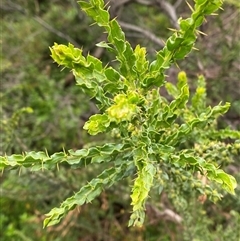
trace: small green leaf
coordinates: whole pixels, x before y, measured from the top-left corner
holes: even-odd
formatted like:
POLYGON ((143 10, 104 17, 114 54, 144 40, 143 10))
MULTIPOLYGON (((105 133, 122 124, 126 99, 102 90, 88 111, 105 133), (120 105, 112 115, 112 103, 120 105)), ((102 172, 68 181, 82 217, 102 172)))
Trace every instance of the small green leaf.
POLYGON ((194 20, 192 18, 189 18, 185 19, 181 19, 179 22, 179 23, 181 30, 186 31, 187 31, 190 27, 191 29, 194 24, 194 20))
POLYGON ((131 94, 127 95, 123 94, 119 94, 115 96, 114 99, 115 104, 108 108, 106 111, 110 120, 115 122, 118 123, 122 122, 123 121, 130 121, 135 114, 136 114, 138 109, 136 103, 133 103, 136 101, 137 95, 135 95, 135 97, 131 94))
POLYGON ((178 49, 183 41, 183 38, 181 37, 177 37, 177 35, 173 35, 167 40, 166 45, 169 51, 172 51, 178 49))
POLYGON ((110 121, 107 115, 106 114, 100 115, 102 114, 96 114, 90 117, 90 118, 85 124, 83 128, 83 129, 88 130, 89 134, 94 135, 95 135, 102 132, 106 131, 106 130, 109 126, 110 125, 110 121))

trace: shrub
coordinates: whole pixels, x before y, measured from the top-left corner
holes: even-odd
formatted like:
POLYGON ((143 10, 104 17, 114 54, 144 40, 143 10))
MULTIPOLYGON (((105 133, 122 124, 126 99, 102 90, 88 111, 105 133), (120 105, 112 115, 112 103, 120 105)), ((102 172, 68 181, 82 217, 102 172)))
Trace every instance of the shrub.
POLYGON ((186 198, 190 191, 201 197, 208 197, 213 201, 220 199, 222 189, 233 195, 236 187, 236 179, 219 168, 224 162, 227 157, 230 161, 234 156, 239 154, 240 144, 237 140, 240 136, 240 132, 228 129, 217 130, 217 118, 226 112, 230 107, 229 103, 221 104, 211 107, 206 105, 206 93, 205 80, 203 76, 199 76, 196 92, 191 95, 185 72, 180 71, 177 84, 173 85, 165 80, 165 72, 171 65, 184 58, 192 51, 199 32, 197 28, 203 23, 205 16, 213 13, 221 7, 222 1, 196 0, 191 16, 186 19, 179 19, 180 30, 173 30, 173 34, 168 39, 164 48, 156 53, 155 60, 150 63, 146 57, 146 49, 138 45, 133 49, 126 39, 116 19, 110 20, 109 12, 105 8, 103 0, 92 0, 88 2, 81 1, 80 6, 99 26, 104 28, 108 36, 108 41, 97 44, 114 54, 119 65, 114 68, 110 66, 103 66, 102 62, 91 55, 83 56, 81 49, 75 48, 71 43, 67 46, 55 44, 50 50, 54 61, 65 68, 70 68, 75 76, 77 85, 92 98, 96 100, 100 113, 91 116, 84 126, 90 135, 95 135, 101 133, 111 133, 112 141, 100 146, 94 146, 76 151, 72 150, 55 153, 49 156, 47 152, 29 152, 1 157, 0 169, 24 167, 32 171, 51 170, 64 163, 76 168, 84 168, 91 164, 99 164, 106 163, 109 167, 88 183, 72 196, 63 201, 60 207, 54 208, 48 213, 44 223, 44 227, 56 224, 72 209, 76 206, 91 202, 106 188, 116 184, 120 180, 129 178, 133 181, 130 195, 131 199, 132 211, 129 222, 129 226, 133 225, 142 226, 145 216, 145 204, 151 190, 157 188, 160 194, 164 188, 173 201, 181 200, 182 205, 186 204, 186 198), (165 97, 160 94, 160 89, 165 89, 169 96, 165 97), (226 139, 231 139, 230 143, 226 143, 226 139))

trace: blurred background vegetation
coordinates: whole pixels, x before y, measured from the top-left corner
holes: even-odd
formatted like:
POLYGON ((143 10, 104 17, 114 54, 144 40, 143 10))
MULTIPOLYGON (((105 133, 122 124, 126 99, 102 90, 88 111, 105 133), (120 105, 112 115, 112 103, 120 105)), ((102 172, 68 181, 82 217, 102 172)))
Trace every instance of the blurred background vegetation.
MULTIPOLYGON (((83 47, 84 53, 90 53, 100 58, 104 63, 113 65, 112 56, 103 49, 99 49, 95 44, 107 38, 96 25, 90 26, 92 22, 79 8, 76 0, 3 0, 1 4, 1 62, 0 66, 1 76, 1 127, 0 125, 1 137, 0 149, 1 155, 33 150, 46 150, 51 154, 66 149, 79 149, 94 142, 106 142, 109 136, 91 137, 81 128, 90 115, 96 112, 94 100, 90 100, 75 83, 73 75, 66 69, 62 70, 51 60, 49 48, 55 42, 65 44, 70 42, 79 48, 83 47)), ((91 204, 72 210, 60 224, 43 230, 42 225, 44 214, 74 192, 99 172, 99 166, 93 166, 87 169, 70 169, 66 166, 61 166, 59 171, 32 173, 24 169, 16 171, 6 171, 1 175, 0 204, 0 215, 1 225, 0 240, 5 241, 61 241, 65 240, 80 241, 141 241, 194 240, 235 241, 240 239, 240 189, 238 185, 236 196, 227 195, 215 205, 208 201, 202 202, 196 199, 189 186, 187 205, 179 198, 172 202, 164 192, 159 196, 154 190, 147 206, 147 221, 143 228, 126 228, 130 210, 129 189, 128 181, 122 181, 117 187, 113 187, 103 193, 91 204)), ((201 51, 195 51, 186 59, 178 63, 179 67, 173 66, 168 72, 168 81, 175 82, 179 68, 187 72, 192 90, 196 85, 195 81, 200 73, 207 78, 208 100, 210 105, 227 101, 232 103, 231 109, 221 120, 218 127, 229 126, 234 129, 240 129, 240 6, 238 0, 227 0, 224 5, 224 11, 219 12, 219 16, 209 17, 200 30, 207 34, 200 36, 195 47, 201 51)), ((176 18, 188 16, 191 12, 184 1, 110 0, 111 16, 118 16, 127 38, 134 47, 138 43, 147 47, 149 60, 153 58, 155 51, 161 48, 165 39, 172 33, 167 29, 177 27, 176 18)), ((240 157, 227 163, 226 170, 236 177, 240 184, 240 157)))

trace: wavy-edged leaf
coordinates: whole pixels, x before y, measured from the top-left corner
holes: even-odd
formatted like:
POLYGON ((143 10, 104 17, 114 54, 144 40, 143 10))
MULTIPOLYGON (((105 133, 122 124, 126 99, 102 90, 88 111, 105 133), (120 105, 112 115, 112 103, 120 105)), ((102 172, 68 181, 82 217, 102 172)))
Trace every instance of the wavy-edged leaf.
POLYGON ((145 207, 145 203, 148 196, 150 190, 153 184, 154 177, 156 172, 156 169, 154 165, 147 160, 138 160, 137 162, 138 166, 138 170, 137 177, 134 182, 134 184, 132 190, 131 198, 132 200, 131 204, 133 207, 133 212, 130 217, 129 224, 129 226, 141 226, 143 223, 145 215, 144 213, 145 207))
POLYGON ((102 162, 106 162, 114 160, 114 156, 123 151, 125 144, 113 144, 109 143, 102 146, 91 147, 86 149, 77 150, 77 151, 70 150, 67 152, 59 152, 49 156, 46 152, 27 152, 23 154, 14 154, 10 156, 6 156, 0 157, 0 171, 7 167, 12 168, 17 168, 22 166, 29 168, 33 171, 45 170, 50 170, 56 167, 56 165, 65 162, 74 167, 80 167, 85 166, 93 162, 99 163, 102 162))

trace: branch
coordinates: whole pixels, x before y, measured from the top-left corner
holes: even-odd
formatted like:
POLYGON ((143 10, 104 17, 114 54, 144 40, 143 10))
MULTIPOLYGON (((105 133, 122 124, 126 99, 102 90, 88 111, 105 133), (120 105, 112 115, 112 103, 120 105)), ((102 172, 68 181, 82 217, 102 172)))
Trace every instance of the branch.
POLYGON ((181 5, 182 1, 183 0, 177 0, 175 4, 174 5, 175 10, 176 9, 181 5))
POLYGON ((147 205, 147 209, 154 214, 154 215, 157 219, 157 220, 161 219, 170 220, 176 223, 180 224, 182 221, 182 217, 170 209, 167 208, 162 211, 160 211, 157 207, 152 205, 153 204, 148 203, 147 205))
MULTIPOLYGON (((172 23, 176 29, 179 29, 178 20, 178 19, 176 12, 176 8, 174 4, 174 6, 169 3, 169 2, 162 0, 156 0, 156 3, 167 13, 170 18, 172 23)), ((180 4, 180 2, 175 4, 178 6, 177 4, 180 4)))
POLYGON ((149 6, 149 5, 153 5, 152 4, 150 1, 146 0, 135 0, 136 2, 141 4, 149 6))
POLYGON ((111 0, 110 3, 111 1, 111 6, 115 8, 119 8, 118 7, 123 5, 131 1, 132 0, 116 0, 118 1, 111 0))
POLYGON ((160 39, 155 35, 153 33, 138 26, 131 24, 120 21, 118 21, 122 27, 126 29, 135 31, 140 33, 146 37, 150 40, 155 43, 161 47, 164 47, 163 41, 160 39))
MULTIPOLYGON (((46 29, 51 32, 73 44, 77 47, 81 47, 77 42, 68 35, 56 29, 52 26, 50 25, 41 18, 39 16, 35 15, 34 17, 33 15, 33 19, 41 25, 46 29)), ((17 11, 27 16, 27 12, 24 8, 17 4, 12 2, 13 1, 9 1, 7 6, 1 6, 1 9, 9 11, 14 10, 12 11, 17 11)))
POLYGON ((119 15, 118 11, 120 7, 126 4, 132 0, 120 0, 114 1, 116 0, 110 0, 110 4, 109 5, 111 6, 110 11, 111 15, 115 16, 119 15))
POLYGON ((45 28, 49 31, 66 40, 74 45, 79 48, 80 48, 80 45, 73 39, 68 35, 67 35, 60 31, 56 29, 50 25, 41 18, 37 16, 35 16, 32 18, 45 28))

